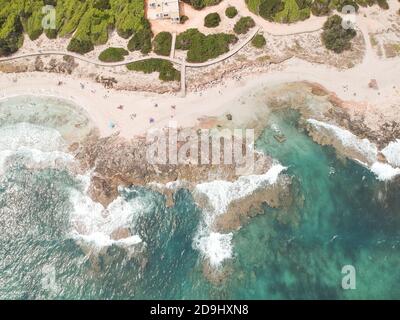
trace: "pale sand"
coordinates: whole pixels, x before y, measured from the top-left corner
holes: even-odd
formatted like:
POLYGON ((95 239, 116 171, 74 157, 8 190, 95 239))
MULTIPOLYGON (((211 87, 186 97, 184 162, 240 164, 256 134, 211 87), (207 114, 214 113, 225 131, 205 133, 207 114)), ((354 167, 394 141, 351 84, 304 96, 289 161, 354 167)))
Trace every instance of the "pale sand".
MULTIPOLYGON (((385 25, 379 16, 363 17, 363 10, 373 11, 378 9, 363 8, 357 18, 357 26, 362 32, 367 45, 363 63, 344 71, 318 64, 313 64, 297 59, 291 59, 282 64, 280 70, 245 77, 239 82, 233 79, 228 79, 222 84, 215 86, 200 93, 190 93, 184 98, 171 94, 156 94, 105 89, 102 85, 82 80, 77 76, 66 76, 58 74, 37 73, 9 74, 0 73, 0 97, 30 93, 32 94, 53 95, 73 100, 84 108, 89 114, 102 135, 106 136, 119 131, 121 136, 131 138, 137 135, 144 135, 149 128, 167 126, 170 121, 176 121, 179 128, 197 125, 200 118, 220 116, 228 112, 245 123, 250 118, 254 117, 250 108, 238 100, 253 89, 287 82, 304 81, 319 83, 330 91, 334 92, 343 100, 347 101, 347 106, 351 109, 352 105, 369 113, 368 125, 373 126, 383 119, 398 121, 400 116, 398 111, 400 104, 400 58, 380 59, 371 47, 368 33, 373 32, 385 25), (369 89, 368 84, 371 79, 377 79, 379 90, 369 89), (110 121, 116 124, 116 129, 109 128, 110 121), (124 105, 123 111, 116 108, 120 105, 124 105), (62 86, 56 85, 60 81, 64 82, 62 86), (154 118, 155 122, 150 124, 150 118, 154 118), (131 119, 131 114, 136 114, 136 118, 131 119), (86 86, 81 89, 81 81, 86 86), (171 106, 176 106, 174 110, 171 106), (157 103, 158 107, 153 106, 157 103)), ((390 12, 398 11, 400 3, 392 0, 390 12)), ((300 23, 303 31, 315 20, 311 19, 300 23)), ((279 25, 280 30, 289 30, 293 26, 279 25)), ((223 2, 212 9, 226 7, 227 3, 223 2)), ((32 48, 33 43, 28 43, 28 50, 32 48)), ((236 0, 228 2, 236 6, 236 0)), ((389 13, 383 11, 382 18, 389 13)), ((132 73, 132 83, 136 80, 132 73)), ((41 49, 45 49, 42 42, 41 49)))
POLYGON ((186 97, 182 98, 177 95, 119 91, 111 89, 107 90, 102 85, 77 78, 56 74, 39 73, 9 74, 0 74, 0 97, 29 93, 60 96, 74 101, 83 107, 89 114, 103 136, 109 135, 119 130, 122 137, 131 138, 136 135, 143 135, 149 128, 167 126, 170 121, 176 121, 179 127, 195 126, 200 118, 206 117, 219 116, 229 112, 236 118, 242 118, 245 123, 245 118, 252 117, 251 113, 247 112, 248 106, 239 103, 239 99, 251 90, 263 86, 270 86, 286 82, 307 81, 319 83, 330 91, 334 92, 343 100, 352 101, 356 104, 365 103, 378 109, 383 116, 389 116, 394 120, 398 117, 398 113, 390 109, 392 105, 399 105, 400 73, 400 66, 399 59, 383 60, 376 60, 372 65, 364 63, 352 69, 341 71, 321 65, 314 65, 295 58, 284 63, 285 68, 282 70, 245 78, 240 83, 232 79, 225 81, 224 85, 219 85, 200 93, 188 93, 186 97), (375 90, 368 87, 369 80, 375 78, 379 85, 379 90, 375 90), (109 127, 110 120, 116 124, 117 128, 113 129, 109 127), (131 120, 130 114, 137 114, 135 119, 131 120), (123 111, 116 108, 120 105, 124 105, 123 111), (64 82, 62 86, 57 85, 58 81, 64 82), (155 122, 151 125, 150 118, 154 118, 155 122), (81 82, 85 85, 85 89, 81 89, 81 82), (386 113, 386 107, 390 112, 386 113))

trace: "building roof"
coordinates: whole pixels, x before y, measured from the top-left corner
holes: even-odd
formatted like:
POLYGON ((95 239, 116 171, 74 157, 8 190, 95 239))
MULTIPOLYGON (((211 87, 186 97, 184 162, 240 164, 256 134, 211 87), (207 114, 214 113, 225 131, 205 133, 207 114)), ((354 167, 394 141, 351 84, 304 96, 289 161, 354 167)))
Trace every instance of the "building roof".
POLYGON ((179 21, 180 17, 179 6, 179 0, 148 0, 147 13, 147 18, 152 20, 163 19, 171 19, 175 21, 179 21))

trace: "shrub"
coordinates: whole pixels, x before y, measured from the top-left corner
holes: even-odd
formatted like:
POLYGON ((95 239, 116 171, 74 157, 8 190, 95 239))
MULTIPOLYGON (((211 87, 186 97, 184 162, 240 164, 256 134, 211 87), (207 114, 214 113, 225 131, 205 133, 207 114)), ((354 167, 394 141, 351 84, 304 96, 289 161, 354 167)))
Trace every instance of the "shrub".
POLYGON ((128 70, 135 71, 139 71, 147 73, 159 72, 159 79, 165 81, 180 81, 180 72, 174 68, 172 62, 161 59, 152 58, 146 60, 134 62, 127 65, 128 70))
POLYGON ((225 11, 225 15, 229 18, 234 18, 237 14, 238 13, 237 9, 233 6, 228 6, 230 7, 227 7, 225 11))
POLYGON ((189 20, 188 16, 184 15, 183 14, 180 18, 180 23, 183 24, 187 21, 189 20))
POLYGON ((274 21, 282 23, 291 23, 304 20, 309 18, 310 14, 310 8, 308 7, 308 3, 304 0, 285 0, 283 10, 276 13, 274 17, 274 21))
POLYGON ((357 12, 359 8, 359 7, 355 0, 333 0, 331 5, 333 5, 337 10, 337 11, 341 12, 344 6, 349 5, 354 7, 357 12))
POLYGON ((97 9, 102 10, 111 9, 111 6, 109 0, 94 0, 93 7, 97 9))
POLYGON ((204 26, 209 28, 213 28, 218 26, 221 21, 221 19, 218 13, 211 13, 207 15, 206 15, 204 19, 204 26))
POLYGON ((260 34, 257 34, 252 40, 252 45, 257 48, 261 48, 265 46, 266 44, 266 40, 264 36, 260 34))
POLYGON ((206 6, 210 6, 215 5, 221 2, 223 0, 183 0, 184 2, 189 4, 194 8, 198 10, 205 8, 206 6))
POLYGON ((57 37, 57 31, 54 29, 48 29, 46 30, 45 31, 45 35, 46 35, 48 39, 56 39, 57 37))
POLYGON ((314 0, 311 6, 311 11, 313 15, 317 16, 321 16, 328 15, 330 12, 330 0, 314 0))
POLYGON ((340 53, 351 48, 351 41, 356 35, 356 31, 352 29, 344 29, 342 26, 342 19, 339 15, 335 15, 328 18, 323 27, 322 40, 326 48, 335 52, 336 53, 340 53))
POLYGON ((122 48, 111 47, 107 49, 100 53, 99 58, 100 61, 107 62, 115 62, 122 61, 124 60, 124 56, 126 56, 130 53, 128 51, 122 48))
POLYGON ((259 12, 259 8, 261 1, 262 0, 245 0, 245 2, 250 11, 256 14, 260 13, 259 12))
POLYGON ((389 8, 389 6, 386 0, 377 0, 378 5, 383 9, 386 10, 390 9, 389 8))
POLYGON ((6 18, 0 19, 0 56, 6 56, 15 53, 23 44, 23 29, 22 25, 18 16, 14 15, 10 15, 6 18))
POLYGON ((142 54, 147 54, 151 51, 152 47, 151 43, 151 39, 153 35, 151 29, 142 29, 135 33, 128 43, 128 49, 129 51, 133 51, 140 50, 142 54))
POLYGON ((37 1, 25 1, 26 3, 19 13, 19 16, 25 32, 26 32, 31 40, 35 40, 40 37, 43 32, 42 23, 43 16, 42 12, 43 2, 35 0, 37 1))
POLYGON ((311 4, 313 0, 295 0, 296 3, 299 9, 302 9, 309 8, 309 7, 311 4))
POLYGON ((262 0, 259 6, 259 12, 260 16, 267 20, 272 21, 273 21, 276 14, 284 9, 284 3, 280 0, 262 0))
POLYGON ((238 22, 235 24, 234 28, 234 32, 238 34, 244 34, 248 32, 251 27, 252 29, 255 25, 255 24, 254 20, 251 17, 247 16, 249 17, 244 17, 240 18, 238 22))
POLYGON ((115 20, 115 25, 118 35, 126 39, 127 39, 133 35, 133 33, 146 28, 150 29, 150 25, 144 14, 144 8, 143 1, 119 0, 113 0, 112 2, 115 20))
POLYGON ((153 49, 156 54, 165 56, 169 56, 171 51, 172 40, 172 36, 171 33, 167 32, 159 32, 161 33, 157 34, 153 41, 153 49))
POLYGON ((215 34, 205 35, 196 29, 189 29, 184 32, 178 35, 176 41, 176 49, 184 50, 188 50, 187 57, 187 62, 204 62, 210 59, 216 58, 220 55, 229 51, 229 45, 237 41, 237 37, 232 34, 227 34, 221 33, 215 34))
POLYGON ((85 40, 78 39, 76 38, 72 38, 67 48, 68 51, 75 52, 80 54, 84 54, 93 50, 95 48, 94 47, 93 43, 89 40, 85 39, 85 40))

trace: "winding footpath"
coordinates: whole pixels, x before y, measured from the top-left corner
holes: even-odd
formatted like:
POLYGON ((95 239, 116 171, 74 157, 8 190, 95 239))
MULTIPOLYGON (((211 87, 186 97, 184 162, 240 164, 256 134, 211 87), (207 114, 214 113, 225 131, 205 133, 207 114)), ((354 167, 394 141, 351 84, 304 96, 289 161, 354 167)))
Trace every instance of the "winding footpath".
POLYGON ((181 92, 184 97, 186 89, 186 72, 185 68, 188 67, 197 68, 210 66, 221 62, 229 58, 234 55, 250 42, 259 31, 259 27, 255 26, 251 31, 249 35, 243 41, 236 45, 228 52, 212 60, 201 63, 190 63, 183 60, 177 59, 174 58, 174 48, 171 48, 171 53, 169 57, 157 55, 153 55, 119 62, 111 62, 113 63, 102 62, 98 60, 90 59, 84 56, 73 52, 65 51, 42 51, 24 54, 18 54, 3 58, 0 58, 0 63, 13 61, 21 59, 42 56, 69 56, 81 61, 98 66, 105 67, 113 67, 124 66, 134 62, 143 61, 156 58, 172 62, 181 66, 181 82, 184 82, 181 85, 181 92))
MULTIPOLYGON (((296 59, 292 58, 286 61, 289 65, 286 70, 280 72, 279 77, 284 74, 296 80, 307 79, 319 80, 323 83, 332 83, 332 79, 342 78, 342 80, 351 84, 356 84, 364 82, 371 79, 376 79, 382 81, 388 81, 388 75, 398 68, 397 64, 392 61, 381 60, 377 56, 372 47, 369 35, 368 24, 369 20, 359 12, 356 23, 357 28, 363 37, 365 45, 364 57, 362 63, 344 71, 332 70, 328 67, 324 68, 320 68, 314 65, 310 68, 299 65, 296 59), (325 79, 329 75, 331 80, 325 79)), ((41 56, 69 56, 81 61, 97 66, 106 67, 115 67, 124 66, 134 62, 144 61, 154 58, 165 60, 180 66, 181 76, 181 92, 184 97, 186 93, 186 68, 198 68, 211 66, 224 61, 233 56, 246 46, 261 29, 268 34, 278 35, 280 33, 271 30, 271 24, 269 29, 265 29, 265 22, 259 21, 262 17, 257 17, 256 22, 257 24, 242 41, 235 45, 226 53, 214 59, 200 63, 194 63, 175 58, 175 51, 173 47, 169 56, 161 56, 153 54, 144 57, 136 58, 124 61, 111 63, 102 62, 97 59, 89 58, 76 53, 64 51, 44 51, 22 54, 17 54, 4 58, 0 58, 0 62, 8 62, 20 59, 41 56)), ((284 36, 296 34, 311 33, 320 29, 327 18, 322 19, 313 17, 308 20, 291 25, 285 26, 285 30, 279 35, 284 36)), ((397 2, 394 9, 398 10, 397 2)))

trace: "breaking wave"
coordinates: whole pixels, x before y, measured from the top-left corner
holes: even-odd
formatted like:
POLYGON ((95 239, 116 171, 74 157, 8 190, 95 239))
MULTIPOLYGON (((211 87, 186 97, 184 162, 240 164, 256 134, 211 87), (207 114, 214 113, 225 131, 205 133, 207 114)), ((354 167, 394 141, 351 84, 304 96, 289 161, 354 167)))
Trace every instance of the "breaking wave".
POLYGON ((257 190, 273 184, 277 181, 279 174, 287 168, 278 163, 275 163, 265 174, 242 176, 233 182, 219 180, 215 181, 198 184, 193 191, 194 198, 205 197, 207 205, 204 211, 203 220, 194 239, 193 246, 201 252, 203 256, 207 258, 213 267, 219 267, 224 260, 231 258, 233 253, 232 244, 233 233, 223 234, 213 231, 214 224, 216 217, 226 212, 229 206, 233 201, 247 197, 257 190))
POLYGON ((16 161, 9 161, 18 159, 20 164, 21 163, 28 167, 35 166, 41 166, 52 167, 65 165, 73 161, 73 157, 69 154, 63 151, 67 148, 64 140, 57 130, 28 123, 19 123, 14 125, 0 127, 0 174, 4 174, 7 164, 16 161))
POLYGON ((376 161, 378 153, 378 149, 375 144, 374 144, 365 138, 361 139, 349 131, 334 125, 327 123, 322 122, 314 119, 308 119, 308 123, 309 123, 319 130, 323 129, 327 131, 341 143, 343 147, 348 148, 352 150, 357 152, 365 157, 368 161, 372 163, 376 161))
POLYGON ((386 158, 389 164, 400 167, 400 139, 395 140, 397 141, 393 141, 388 144, 381 152, 386 158))
MULTIPOLYGON (((121 196, 116 199, 106 208, 99 203, 93 201, 87 194, 88 183, 90 180, 90 175, 80 177, 84 186, 84 190, 71 189, 70 196, 70 201, 73 206, 73 210, 71 214, 71 226, 72 224, 71 236, 79 242, 92 245, 95 248, 99 249, 113 245, 118 245, 124 247, 128 247, 143 242, 138 235, 132 234, 137 218, 146 211, 150 207, 142 197, 138 197, 128 200, 121 196)), ((134 192, 127 189, 122 190, 127 193, 134 192)))
POLYGON ((400 174, 400 168, 396 168, 400 163, 400 145, 399 140, 391 143, 380 152, 387 158, 388 163, 378 161, 378 147, 367 139, 361 139, 349 131, 334 125, 326 123, 313 119, 308 119, 308 123, 309 123, 319 130, 327 130, 329 134, 336 138, 343 147, 351 151, 356 152, 361 155, 366 159, 367 163, 358 159, 354 159, 374 173, 377 179, 381 181, 387 181, 400 174))
MULTIPOLYGON (((143 199, 137 198, 127 201, 120 196, 106 208, 92 200, 86 193, 90 182, 90 174, 82 176, 78 176, 77 179, 83 187, 83 192, 78 188, 70 188, 70 194, 69 199, 73 209, 70 215, 70 223, 72 227, 70 234, 77 242, 91 244, 98 249, 115 244, 124 247, 130 247, 135 244, 141 243, 140 237, 130 233, 137 216, 145 211, 143 199)), ((27 123, 17 123, 17 124, 0 127, 0 174, 4 175, 10 165, 17 163, 27 168, 64 168, 74 162, 74 157, 66 152, 67 144, 59 132, 53 128, 27 123)))

